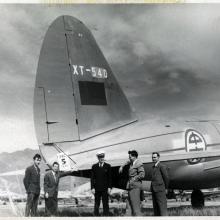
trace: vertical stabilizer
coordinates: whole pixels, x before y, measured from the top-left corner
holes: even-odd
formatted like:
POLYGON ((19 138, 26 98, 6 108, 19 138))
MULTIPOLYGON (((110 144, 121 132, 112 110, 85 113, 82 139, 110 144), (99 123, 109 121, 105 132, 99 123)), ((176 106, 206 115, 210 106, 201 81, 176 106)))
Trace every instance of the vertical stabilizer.
POLYGON ((83 140, 120 127, 135 121, 137 121, 124 94, 116 80, 106 60, 91 33, 81 21, 69 16, 61 16, 54 21, 48 30, 44 40, 40 55, 36 80, 35 101, 35 118, 36 130, 40 139, 44 142, 55 142, 83 140))

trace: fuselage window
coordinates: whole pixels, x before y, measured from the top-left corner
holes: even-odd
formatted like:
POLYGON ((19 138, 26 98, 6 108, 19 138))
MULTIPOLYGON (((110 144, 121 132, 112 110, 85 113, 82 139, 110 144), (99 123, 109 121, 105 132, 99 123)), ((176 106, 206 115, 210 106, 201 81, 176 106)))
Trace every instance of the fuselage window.
POLYGON ((106 95, 105 92, 105 88, 104 83, 96 82, 83 81, 79 81, 79 88, 81 101, 81 105, 107 105, 106 95))

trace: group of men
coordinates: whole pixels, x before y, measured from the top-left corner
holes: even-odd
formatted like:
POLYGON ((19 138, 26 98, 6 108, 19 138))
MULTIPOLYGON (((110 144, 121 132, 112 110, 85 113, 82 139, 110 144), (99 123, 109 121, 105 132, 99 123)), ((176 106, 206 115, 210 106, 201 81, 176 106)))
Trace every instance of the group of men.
MULTIPOLYGON (((119 173, 122 173, 125 166, 129 166, 128 173, 128 178, 126 186, 128 193, 128 210, 131 210, 131 215, 136 216, 142 216, 141 207, 141 197, 143 194, 143 187, 142 182, 145 176, 145 171, 144 167, 142 163, 138 158, 138 153, 136 150, 128 151, 129 160, 124 163, 119 169, 119 173)), ((99 216, 99 211, 100 201, 102 198, 103 208, 103 215, 106 216, 109 214, 108 195, 110 195, 112 186, 111 173, 111 168, 110 164, 106 163, 104 159, 105 155, 104 150, 97 153, 98 162, 92 166, 91 183, 91 189, 95 196, 94 216, 99 216)), ((148 172, 151 172, 151 188, 153 204, 154 212, 154 216, 167 216, 167 204, 166 195, 169 182, 168 172, 166 166, 160 163, 160 154, 157 152, 152 152, 152 158, 153 164, 152 169, 148 172)))
MULTIPOLYGON (((39 166, 41 161, 41 155, 39 154, 35 154, 33 158, 33 165, 30 166, 26 169, 25 174, 24 181, 23 179, 24 184, 27 194, 27 199, 25 211, 25 216, 37 216, 37 207, 40 194, 40 170, 39 166)), ((44 187, 45 207, 45 211, 47 216, 56 216, 57 214, 57 207, 58 199, 57 201, 58 193, 58 189, 59 181, 60 177, 65 176, 71 174, 72 171, 64 172, 59 171, 59 164, 55 161, 52 166, 52 169, 45 174, 44 179, 44 187)))
MULTIPOLYGON (((109 216, 109 195, 111 194, 112 184, 111 165, 105 162, 105 151, 100 151, 96 153, 99 162, 92 166, 91 173, 91 190, 95 197, 94 212, 94 216, 99 216, 99 210, 101 199, 103 206, 103 216, 109 216)), ((126 188, 128 191, 128 208, 133 216, 142 216, 141 207, 141 196, 143 192, 142 182, 145 176, 145 170, 142 163, 138 158, 138 151, 132 150, 128 151, 129 159, 119 169, 119 173, 123 172, 125 166, 129 167, 127 175, 128 177, 126 188)), ((152 180, 151 181, 151 186, 154 214, 156 216, 167 216, 167 210, 166 191, 168 187, 169 180, 167 170, 165 165, 161 164, 159 160, 160 156, 158 152, 152 152, 152 160, 154 164, 151 171, 152 180)), ((33 158, 33 165, 28 167, 25 172, 24 184, 27 194, 27 200, 25 212, 25 216, 37 216, 37 207, 40 194, 40 170, 39 166, 41 161, 41 154, 35 154, 33 158)), ((58 200, 57 202, 59 181, 60 177, 70 175, 72 171, 62 172, 59 169, 59 163, 54 162, 51 170, 46 173, 44 177, 44 186, 45 208, 47 216, 57 216, 57 208, 58 200)))

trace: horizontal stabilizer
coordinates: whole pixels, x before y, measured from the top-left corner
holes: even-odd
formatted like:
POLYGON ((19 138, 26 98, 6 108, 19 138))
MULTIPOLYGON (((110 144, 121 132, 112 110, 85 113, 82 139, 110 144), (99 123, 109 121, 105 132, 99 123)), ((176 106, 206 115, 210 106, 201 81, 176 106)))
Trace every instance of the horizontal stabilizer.
MULTIPOLYGON (((219 150, 217 151, 213 151, 195 152, 182 153, 168 154, 161 154, 160 161, 175 161, 192 159, 197 158, 219 157, 220 157, 220 152, 219 150)), ((112 167, 115 167, 120 166, 125 163, 128 158, 126 154, 125 156, 120 158, 110 160, 106 161, 111 164, 112 167)), ((148 155, 140 155, 139 158, 142 162, 144 164, 148 163, 152 163, 152 155, 150 154, 146 154, 148 155)), ((89 169, 91 168, 91 164, 84 164, 80 166, 79 165, 79 170, 89 169)))

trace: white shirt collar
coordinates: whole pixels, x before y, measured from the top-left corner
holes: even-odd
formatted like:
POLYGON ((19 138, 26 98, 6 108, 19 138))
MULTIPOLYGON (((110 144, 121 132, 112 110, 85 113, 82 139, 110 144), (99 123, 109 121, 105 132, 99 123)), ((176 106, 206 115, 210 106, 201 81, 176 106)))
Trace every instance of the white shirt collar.
POLYGON ((136 165, 134 164, 138 161, 137 160, 136 158, 133 162, 133 165, 136 165))
POLYGON ((37 173, 39 173, 39 167, 38 166, 34 164, 34 166, 36 170, 37 173))
POLYGON ((155 167, 157 167, 160 161, 158 161, 155 163, 155 167))
POLYGON ((101 162, 103 163, 99 162, 99 167, 101 164, 102 168, 105 162, 101 162))

